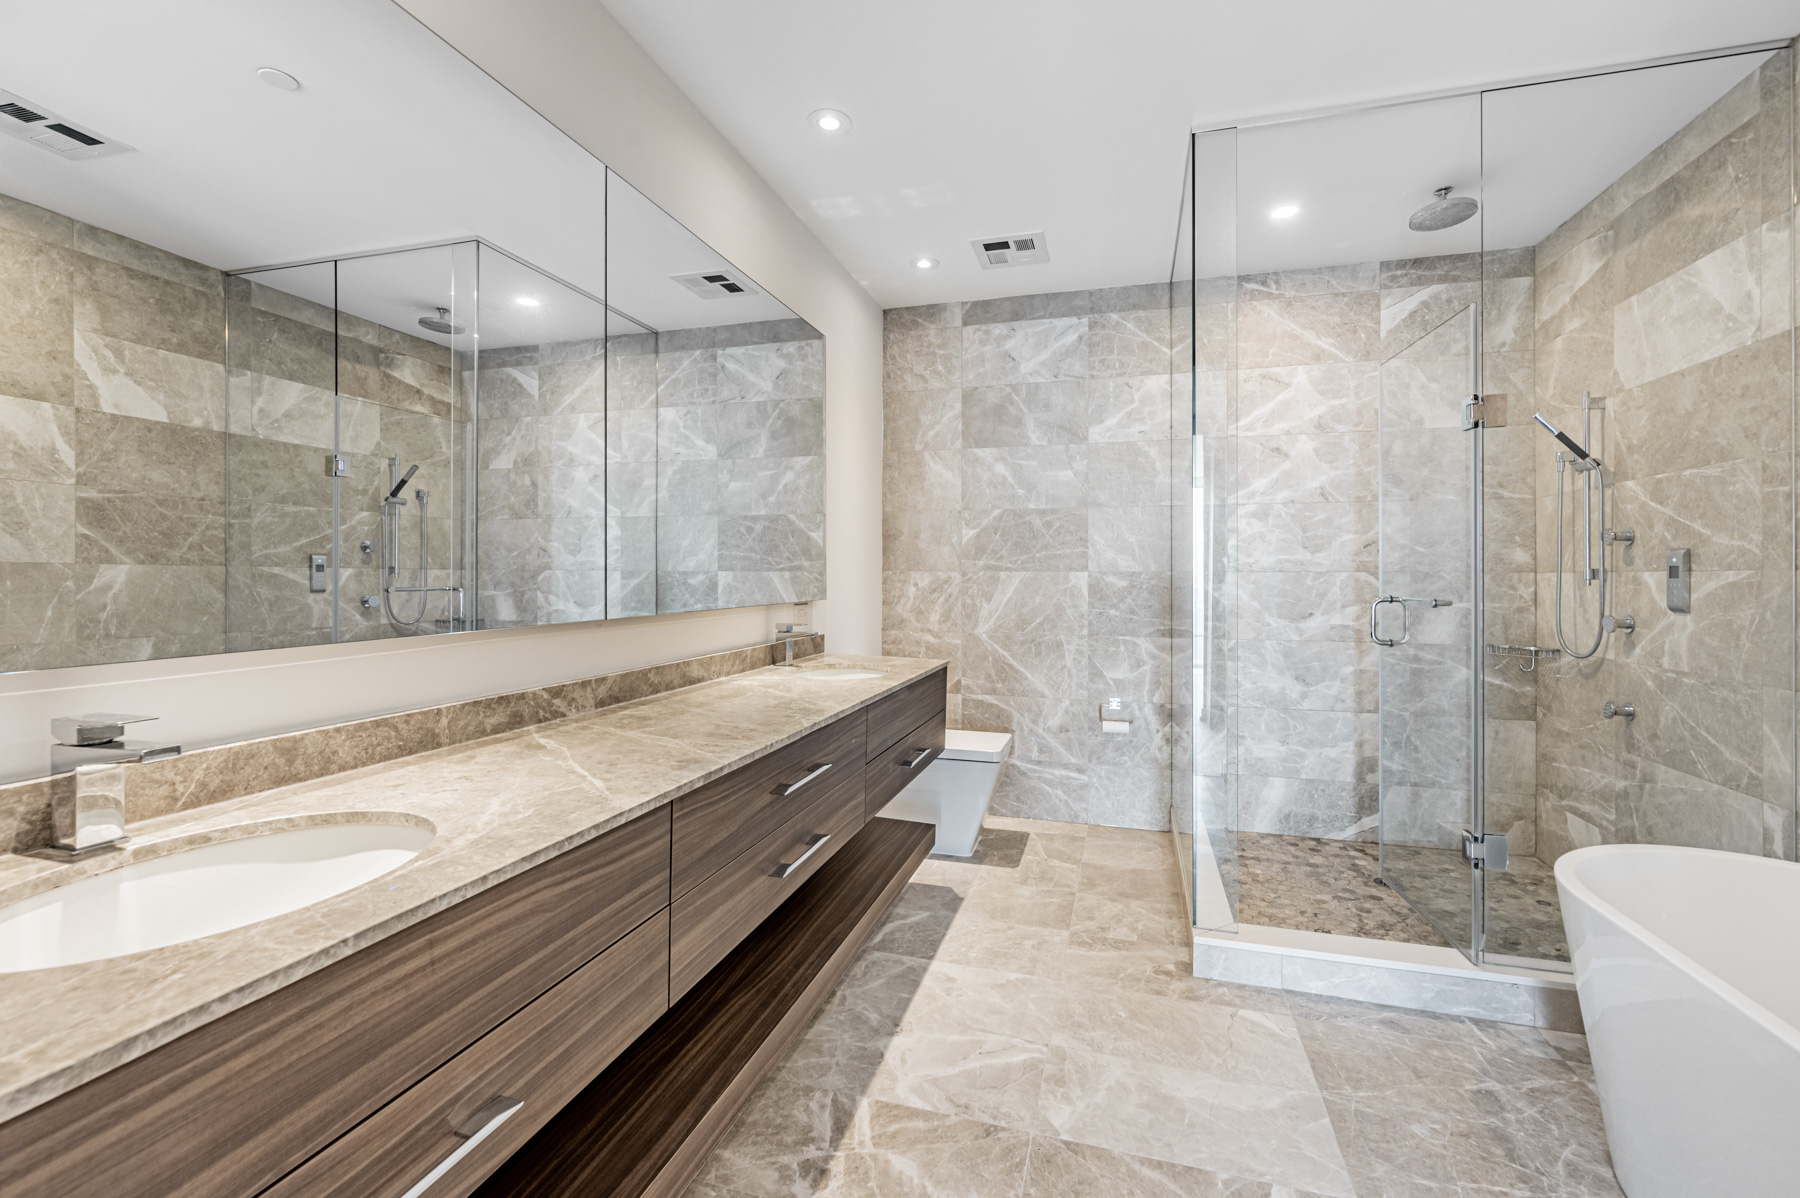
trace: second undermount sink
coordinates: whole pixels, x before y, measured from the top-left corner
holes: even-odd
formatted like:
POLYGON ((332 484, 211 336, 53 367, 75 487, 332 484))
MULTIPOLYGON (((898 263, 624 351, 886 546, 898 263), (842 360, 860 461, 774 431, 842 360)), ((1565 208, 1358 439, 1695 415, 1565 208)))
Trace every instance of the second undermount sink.
POLYGON ((0 974, 50 968, 127 955, 209 936, 298 910, 373 880, 417 856, 434 837, 432 829, 408 823, 356 822, 325 824, 248 834, 134 862, 48 890, 0 908, 0 974))
POLYGON ((847 667, 818 667, 799 671, 802 676, 815 680, 841 680, 879 678, 884 676, 884 671, 847 667))

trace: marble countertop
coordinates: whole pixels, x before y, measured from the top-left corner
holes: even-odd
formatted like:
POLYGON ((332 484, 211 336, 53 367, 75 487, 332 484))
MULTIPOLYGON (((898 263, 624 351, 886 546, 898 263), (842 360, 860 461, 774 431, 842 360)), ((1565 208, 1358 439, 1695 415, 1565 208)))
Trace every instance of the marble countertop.
POLYGON ((798 671, 772 666, 478 741, 135 824, 125 850, 73 865, 0 855, 0 906, 86 875, 209 840, 230 838, 244 824, 300 825, 392 813, 432 824, 436 835, 418 857, 373 882, 296 912, 209 937, 125 957, 0 976, 0 1120, 10 1119, 154 1048, 678 797, 943 666, 939 661, 830 655, 808 658, 798 671), (805 675, 835 665, 878 669, 882 677, 817 679, 805 675))

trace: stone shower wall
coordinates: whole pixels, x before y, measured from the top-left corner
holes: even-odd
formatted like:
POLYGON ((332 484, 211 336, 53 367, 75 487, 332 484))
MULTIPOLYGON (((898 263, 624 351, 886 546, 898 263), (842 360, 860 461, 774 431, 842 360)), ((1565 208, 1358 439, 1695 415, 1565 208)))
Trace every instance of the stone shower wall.
POLYGON ((995 813, 1153 829, 1168 828, 1171 716, 1169 290, 1161 284, 896 309, 887 313, 884 390, 884 653, 949 658, 952 727, 1013 732, 1016 741, 993 802, 995 813), (1128 737, 1100 734, 1097 704, 1110 696, 1123 699, 1132 723, 1128 737))
MULTIPOLYGON (((1636 544, 1613 557, 1620 572, 1612 611, 1638 620, 1635 634, 1611 636, 1596 659, 1541 667, 1537 690, 1538 855, 1548 862, 1575 846, 1605 842, 1679 843, 1791 858, 1794 833, 1793 209, 1794 57, 1783 51, 1581 209, 1537 248, 1537 391, 1550 419, 1577 427, 1583 390, 1606 401, 1594 424, 1614 484, 1608 524, 1636 529, 1636 544), (1694 572, 1692 613, 1670 614, 1664 604, 1664 553, 1690 547, 1694 572), (1600 718, 1607 699, 1636 704, 1634 722, 1600 718)), ((1539 437, 1536 457, 1538 638, 1552 645, 1556 471, 1552 444, 1539 437)), ((1594 628, 1594 604, 1584 592, 1575 625, 1594 628)))
MULTIPOLYGON (((1236 305, 1236 571, 1227 581, 1238 656, 1235 773, 1239 827, 1247 831, 1373 840, 1378 832, 1380 651, 1367 637, 1369 605, 1377 595, 1381 436, 1418 442, 1396 446, 1389 495, 1411 566, 1438 560, 1440 548, 1467 536, 1467 507, 1414 498, 1466 492, 1469 446, 1460 428, 1460 404, 1469 384, 1466 334, 1446 349, 1423 344, 1456 333, 1444 324, 1483 296, 1481 256, 1468 254, 1293 270, 1239 278, 1236 305)), ((1468 791, 1453 742, 1463 725, 1432 719, 1426 705, 1392 715, 1397 736, 1389 760, 1410 765, 1392 780, 1413 792, 1421 809, 1449 808, 1448 790, 1468 791)), ((1486 267, 1487 347, 1529 357, 1530 252, 1489 254, 1486 267)), ((1463 600, 1457 608, 1411 614, 1415 656, 1429 645, 1467 646, 1468 627, 1467 560, 1460 557, 1438 577, 1415 580, 1463 600)))

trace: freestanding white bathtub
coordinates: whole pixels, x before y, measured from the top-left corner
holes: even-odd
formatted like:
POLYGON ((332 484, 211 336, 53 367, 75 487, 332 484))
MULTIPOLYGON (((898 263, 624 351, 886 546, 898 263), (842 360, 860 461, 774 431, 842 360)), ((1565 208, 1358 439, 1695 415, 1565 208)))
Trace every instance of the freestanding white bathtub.
POLYGON ((1615 1172, 1630 1198, 1790 1198, 1800 1193, 1800 865, 1734 853, 1652 845, 1610 845, 1574 850, 1557 860, 1555 872, 1615 1172))

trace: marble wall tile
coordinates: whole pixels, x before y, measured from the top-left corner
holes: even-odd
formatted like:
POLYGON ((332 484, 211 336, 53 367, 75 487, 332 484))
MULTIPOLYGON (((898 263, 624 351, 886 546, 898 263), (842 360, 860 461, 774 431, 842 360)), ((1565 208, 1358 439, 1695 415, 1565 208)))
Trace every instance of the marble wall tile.
POLYGON ((1245 570, 1238 574, 1238 595, 1243 605, 1237 627, 1240 635, 1250 639, 1356 641, 1367 637, 1367 610, 1377 594, 1376 578, 1369 573, 1314 570, 1293 570, 1258 572, 1245 570))
POLYGON ((1087 383, 1088 424, 1087 439, 1091 441, 1137 441, 1166 439, 1171 436, 1173 409, 1171 396, 1173 380, 1167 374, 1117 378, 1096 378, 1087 383))
POLYGON ((884 394, 899 391, 911 392, 962 387, 962 331, 956 327, 933 327, 889 333, 884 340, 884 394))
POLYGON ((960 575, 961 610, 952 617, 965 633, 999 636, 1045 636, 1080 637, 1089 627, 1091 575, 1079 572, 1055 573, 1012 571, 967 571, 960 575))
POLYGON ((1127 572, 1168 571, 1170 561, 1172 528, 1170 507, 1158 506, 1121 507, 1090 506, 1088 510, 1088 569, 1094 571, 1127 572))
POLYGON ((1239 703, 1244 707, 1363 712, 1376 710, 1377 684, 1373 646, 1367 642, 1263 641, 1243 641, 1239 646, 1239 703))
POLYGON ((1305 434, 1238 438, 1238 501, 1245 503, 1358 503, 1376 500, 1374 434, 1356 433, 1332 435, 1305 434))
POLYGON ((1073 637, 966 633, 961 637, 961 661, 964 693, 972 694, 1056 698, 1082 693, 1087 673, 1085 646, 1073 637))
POLYGON ((961 305, 959 321, 964 327, 1071 317, 1085 317, 1094 311, 1094 292, 1072 291, 1007 297, 967 302, 961 305))
POLYGON ((1011 383, 1002 385, 966 387, 962 392, 961 409, 962 416, 961 445, 971 448, 1070 444, 1088 441, 1089 407, 1088 384, 1076 378, 1060 381, 1011 383))
POLYGON ((936 571, 955 571, 961 566, 962 514, 956 511, 935 510, 921 512, 885 511, 883 517, 883 562, 885 570, 936 571))
POLYGON ((1265 436, 1306 433, 1336 433, 1375 430, 1383 394, 1381 368, 1371 362, 1335 362, 1310 365, 1243 370, 1239 377, 1237 430, 1240 434, 1265 436))
POLYGON ((224 353, 223 293, 217 283, 202 290, 85 254, 73 255, 73 327, 206 361, 222 361, 224 353))
POLYGON ((1245 301, 1238 306, 1239 368, 1257 368, 1377 360, 1380 334, 1379 294, 1370 290, 1245 301))
POLYGON ((76 480, 76 421, 74 411, 66 406, 0 395, 0 478, 29 482, 72 483, 76 480))
POLYGON ((1373 573, 1377 566, 1377 508, 1375 502, 1299 503, 1272 502, 1266 503, 1245 502, 1236 508, 1239 564, 1245 571, 1311 570, 1373 573))
POLYGON ((1614 308, 1614 332, 1617 369, 1621 383, 1629 388, 1751 344, 1762 323, 1759 231, 1726 244, 1688 266, 1635 293, 1614 308))
POLYGON ((1041 382, 1089 377, 1088 322, 1077 317, 967 326, 963 329, 962 380, 967 387, 1022 382, 1041 382))
POLYGON ((1087 444, 985 449, 966 449, 961 452, 961 505, 969 509, 1000 509, 1025 508, 1076 509, 1086 507, 1088 448, 1087 444))
POLYGON ((1239 275, 1237 291, 1240 296, 1247 299, 1269 296, 1296 296, 1373 290, 1379 285, 1380 263, 1369 262, 1239 275))
POLYGON ((962 305, 957 303, 948 303, 887 310, 884 314, 884 326, 886 334, 894 334, 930 328, 955 327, 960 326, 962 305))
POLYGON ((960 561, 966 569, 1061 571, 1085 570, 1087 563, 1087 514, 1085 510, 1047 509, 965 509, 960 516, 960 561))
POLYGON ((1153 309, 1137 311, 1097 311, 1088 321, 1088 369, 1091 378, 1114 378, 1152 376, 1167 377, 1170 369, 1170 335, 1169 312, 1166 303, 1153 309))
POLYGON ((941 388, 933 390, 900 394, 892 390, 884 390, 884 451, 888 453, 953 449, 962 447, 962 391, 957 388, 941 388))

